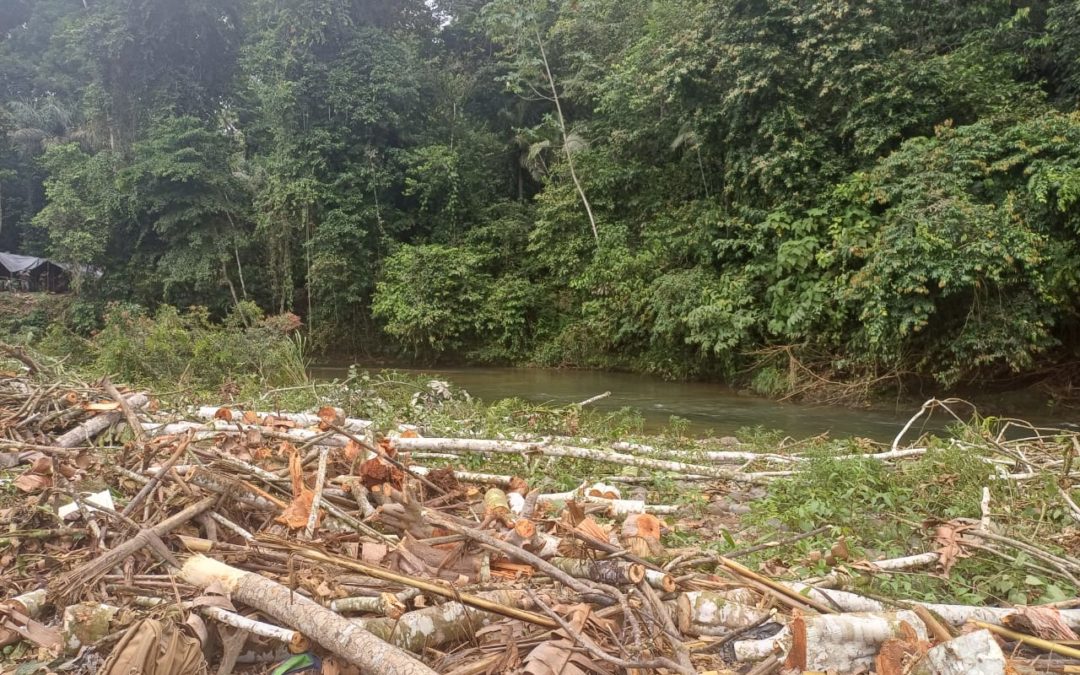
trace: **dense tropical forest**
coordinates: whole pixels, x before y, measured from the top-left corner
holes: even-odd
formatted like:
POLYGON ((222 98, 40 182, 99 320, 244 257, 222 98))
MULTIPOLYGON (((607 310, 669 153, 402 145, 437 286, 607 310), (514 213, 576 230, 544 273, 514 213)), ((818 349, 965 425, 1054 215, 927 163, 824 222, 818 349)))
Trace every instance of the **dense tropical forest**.
POLYGON ((635 369, 673 376, 740 378, 774 394, 801 378, 860 383, 1029 381, 1048 372, 1067 379, 1080 347, 1080 0, 1064 0, 209 0, 3 0, 0 4, 0 250, 45 255, 104 271, 75 279, 74 329, 93 332, 110 308, 206 307, 210 316, 296 313, 319 350, 437 359, 635 369))

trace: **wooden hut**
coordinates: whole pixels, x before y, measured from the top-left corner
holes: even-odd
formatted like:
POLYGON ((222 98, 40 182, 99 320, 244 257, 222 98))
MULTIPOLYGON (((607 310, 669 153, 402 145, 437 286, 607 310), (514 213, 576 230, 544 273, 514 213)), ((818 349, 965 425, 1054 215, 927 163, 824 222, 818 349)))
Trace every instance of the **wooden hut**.
POLYGON ((71 280, 70 274, 60 264, 45 258, 0 252, 0 288, 9 290, 65 292, 69 289, 71 280))

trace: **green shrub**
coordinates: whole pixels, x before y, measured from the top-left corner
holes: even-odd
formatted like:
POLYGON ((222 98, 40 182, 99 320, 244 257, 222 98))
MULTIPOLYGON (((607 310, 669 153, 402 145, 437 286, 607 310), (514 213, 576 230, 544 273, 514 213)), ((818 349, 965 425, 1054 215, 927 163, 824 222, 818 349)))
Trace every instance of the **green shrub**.
POLYGON ((372 306, 374 316, 384 322, 383 329, 413 351, 414 356, 435 356, 447 352, 456 352, 467 346, 484 324, 484 305, 492 280, 481 268, 482 260, 479 254, 469 249, 439 245, 403 246, 385 261, 372 306))
POLYGON ((203 388, 215 388, 226 382, 254 381, 264 386, 286 386, 306 381, 305 343, 294 332, 300 321, 293 316, 259 318, 258 313, 245 309, 248 328, 240 317, 231 314, 221 325, 212 323, 205 308, 193 307, 182 313, 172 306, 162 306, 152 317, 138 306, 113 304, 107 309, 104 328, 92 339, 97 351, 95 370, 113 374, 126 381, 149 384, 162 383, 168 388, 175 388, 177 382, 203 388))

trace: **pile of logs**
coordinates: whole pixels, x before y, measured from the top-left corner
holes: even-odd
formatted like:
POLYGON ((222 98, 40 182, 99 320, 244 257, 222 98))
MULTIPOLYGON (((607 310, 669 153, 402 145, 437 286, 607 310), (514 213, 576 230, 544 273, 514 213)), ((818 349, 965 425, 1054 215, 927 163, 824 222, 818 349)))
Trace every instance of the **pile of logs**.
MULTIPOLYGON (((151 395, 101 384, 45 383, 31 375, 10 373, 0 379, 0 463, 9 496, 0 509, 0 591, 0 645, 20 645, 17 657, 69 672, 118 673, 147 634, 188 663, 214 664, 218 672, 268 672, 269 664, 311 663, 312 672, 465 673, 768 672, 1001 673, 1048 667, 1063 673, 1080 661, 1074 630, 1080 628, 1080 610, 1043 607, 992 608, 881 601, 842 590, 844 574, 803 581, 776 581, 738 563, 751 549, 721 555, 667 552, 663 535, 677 521, 678 507, 622 497, 621 475, 590 477, 568 493, 543 493, 517 477, 433 466, 467 453, 586 459, 608 465, 678 473, 686 480, 756 483, 797 470, 803 458, 789 454, 762 455, 738 451, 673 452, 627 443, 616 448, 582 447, 565 438, 494 440, 422 437, 412 430, 378 430, 329 406, 308 414, 207 407, 182 412, 161 410, 151 395), (1023 645, 1045 655, 1035 660, 1002 645, 1023 645)), ((861 565, 863 571, 916 569, 941 562, 934 551, 861 565)), ((1080 576, 1080 562, 1068 556, 1052 556, 1064 574, 1080 576)), ((899 437, 882 462, 920 450, 899 447, 899 437)), ((158 664, 144 672, 191 672, 158 664)), ((1023 473, 1032 467, 1015 462, 1003 472, 1023 473)), ((968 535, 990 537, 973 522, 968 535)))

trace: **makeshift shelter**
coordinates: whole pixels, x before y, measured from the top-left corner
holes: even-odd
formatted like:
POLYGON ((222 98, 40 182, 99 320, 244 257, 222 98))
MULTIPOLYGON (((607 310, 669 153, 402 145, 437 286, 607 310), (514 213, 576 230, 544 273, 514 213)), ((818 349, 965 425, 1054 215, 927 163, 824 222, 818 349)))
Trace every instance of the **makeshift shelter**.
POLYGON ((17 290, 63 292, 67 291, 70 285, 71 277, 64 266, 45 258, 0 252, 0 280, 4 280, 3 286, 17 290))

